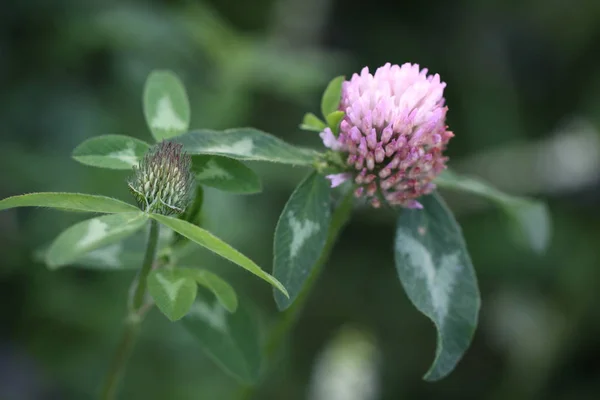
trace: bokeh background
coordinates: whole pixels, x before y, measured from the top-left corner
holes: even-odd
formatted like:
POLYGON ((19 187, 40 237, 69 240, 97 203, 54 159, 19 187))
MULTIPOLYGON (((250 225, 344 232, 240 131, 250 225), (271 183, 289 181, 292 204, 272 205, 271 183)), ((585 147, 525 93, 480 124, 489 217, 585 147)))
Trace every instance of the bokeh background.
MULTIPOLYGON (((320 94, 331 77, 389 63, 416 62, 440 74, 445 82, 450 126, 456 134, 448 151, 453 169, 486 179, 507 192, 546 199, 551 209, 554 231, 548 253, 539 256, 519 246, 502 213, 484 201, 454 194, 446 196, 464 230, 483 294, 480 324, 470 349, 451 376, 435 384, 420 379, 433 359, 436 338, 432 324, 412 307, 395 275, 392 251, 394 216, 384 212, 358 211, 344 232, 277 366, 257 392, 255 399, 293 400, 504 399, 597 399, 600 392, 600 316, 597 299, 600 287, 600 62, 600 3, 596 0, 451 1, 237 0, 185 1, 85 0, 14 0, 0 4, 0 198, 31 191, 76 191, 111 195, 130 200, 124 181, 128 174, 82 166, 70 159, 70 151, 84 139, 102 134, 124 134, 150 140, 141 109, 141 88, 150 69, 171 68, 183 78, 191 99, 193 128, 255 126, 296 144, 319 147, 318 135, 297 129, 304 111, 318 112, 320 94)), ((134 272, 102 273, 73 268, 50 272, 32 254, 81 216, 34 208, 0 212, 0 400, 93 399, 121 331, 127 288, 134 272)), ((148 318, 123 383, 122 399, 191 399, 234 400, 237 384, 210 361, 191 338, 154 311, 148 318)), ((212 190, 207 191, 207 226, 266 268, 271 269, 272 232, 287 197, 306 172, 302 168, 279 167, 252 163, 263 179, 264 193, 240 197, 212 190)), ((232 265, 203 254, 192 256, 191 262, 217 270, 260 309, 266 325, 276 315, 269 286, 232 265)))

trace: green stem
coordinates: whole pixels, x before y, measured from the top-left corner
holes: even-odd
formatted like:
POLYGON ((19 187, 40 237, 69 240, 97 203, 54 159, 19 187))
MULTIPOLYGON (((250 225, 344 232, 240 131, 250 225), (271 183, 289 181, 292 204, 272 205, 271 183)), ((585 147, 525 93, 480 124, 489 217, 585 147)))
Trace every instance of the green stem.
POLYGON ((196 189, 196 194, 193 202, 185 218, 187 221, 195 224, 199 224, 200 216, 200 212, 201 212, 204 200, 204 190, 202 186, 198 185, 196 189))
POLYGON ((143 263, 134 292, 133 299, 125 325, 125 329, 106 377, 104 386, 101 393, 101 400, 111 400, 116 398, 117 388, 125 369, 130 354, 136 339, 143 317, 141 310, 143 308, 147 284, 147 278, 151 270, 155 259, 158 240, 159 227, 156 221, 152 219, 147 247, 143 263))
POLYGON ((147 278, 152 268, 156 256, 159 228, 157 220, 151 220, 151 225, 149 238, 147 247, 141 271, 140 272, 136 289, 134 293, 132 306, 132 310, 135 314, 143 304, 146 293, 147 283, 147 278))
POLYGON ((116 351, 108 373, 105 380, 105 384, 102 391, 101 399, 106 400, 115 399, 117 390, 118 384, 123 374, 125 365, 128 359, 134 344, 140 324, 139 321, 129 320, 126 323, 125 330, 116 351))
MULTIPOLYGON (((353 194, 351 190, 345 196, 335 210, 333 214, 325 246, 308 279, 304 285, 300 293, 290 308, 283 312, 281 317, 277 323, 271 328, 265 348, 265 365, 269 368, 277 355, 283 342, 298 319, 303 308, 314 286, 320 275, 341 230, 345 225, 349 219, 352 210, 353 202, 353 194)), ((257 388, 256 386, 247 386, 241 388, 236 397, 240 400, 247 400, 251 399, 257 388)))
MULTIPOLYGON (((201 213, 204 201, 204 190, 202 186, 198 185, 196 189, 194 200, 186 212, 182 214, 180 218, 193 224, 200 226, 201 224, 202 215, 201 213)), ((179 247, 190 242, 185 237, 178 233, 177 233, 172 244, 173 248, 179 247)))

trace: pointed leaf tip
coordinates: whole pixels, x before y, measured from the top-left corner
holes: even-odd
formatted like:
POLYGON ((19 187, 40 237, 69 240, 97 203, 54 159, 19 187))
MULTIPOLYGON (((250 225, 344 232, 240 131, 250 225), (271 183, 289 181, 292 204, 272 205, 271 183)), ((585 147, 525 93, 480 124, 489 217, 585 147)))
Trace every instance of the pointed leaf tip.
POLYGON ((326 119, 329 127, 336 137, 338 136, 340 124, 343 119, 345 116, 345 112, 341 111, 335 111, 326 116, 326 119))
POLYGON ((140 211, 137 207, 117 199, 104 196, 76 193, 48 192, 40 192, 14 196, 0 200, 0 211, 7 209, 19 207, 44 207, 70 211, 107 213, 119 213, 140 211))
POLYGON ((150 217, 167 226, 183 236, 243 268, 269 283, 281 291, 284 295, 289 296, 284 286, 275 278, 263 270, 251 260, 225 242, 208 231, 201 228, 189 222, 175 218, 157 214, 150 214, 150 217))
POLYGON ((343 83, 345 79, 345 76, 339 76, 332 79, 329 83, 323 94, 321 102, 321 111, 323 116, 327 116, 333 112, 338 110, 340 103, 342 88, 343 83))
POLYGON ((435 360, 423 379, 432 381, 441 379, 453 370, 469 346, 477 325, 480 302, 480 295, 474 270, 459 226, 439 195, 435 194, 420 198, 424 210, 403 210, 398 220, 395 243, 395 263, 399 278, 409 298, 416 308, 433 321, 437 331, 437 344, 435 360))
POLYGON ((231 285, 217 275, 206 270, 194 268, 178 268, 178 270, 183 272, 196 281, 199 285, 204 287, 213 293, 217 299, 226 310, 231 313, 237 312, 238 304, 238 299, 235 291, 231 285))
POLYGON ((302 124, 300 126, 301 129, 311 131, 320 132, 324 130, 328 125, 324 122, 313 113, 306 113, 303 118, 302 124))

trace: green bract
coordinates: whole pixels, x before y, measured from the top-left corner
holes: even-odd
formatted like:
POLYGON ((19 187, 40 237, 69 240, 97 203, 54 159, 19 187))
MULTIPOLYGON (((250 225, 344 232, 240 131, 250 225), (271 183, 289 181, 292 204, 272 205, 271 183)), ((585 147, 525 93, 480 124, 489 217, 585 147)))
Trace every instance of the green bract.
POLYGON ((339 126, 342 120, 345 116, 345 113, 342 111, 333 111, 333 112, 327 115, 326 118, 328 125, 328 126, 336 136, 339 132, 339 126))
POLYGON ((328 126, 313 113, 307 113, 304 117, 302 122, 300 128, 304 130, 320 132, 328 126))
POLYGON ((345 115, 345 112, 339 109, 343 83, 346 78, 343 76, 339 76, 332 79, 329 83, 321 98, 321 113, 326 122, 323 121, 312 113, 307 113, 303 118, 300 128, 304 130, 321 132, 326 128, 330 128, 333 134, 337 136, 339 129, 339 125, 345 115))
POLYGON ((328 85, 322 97, 321 104, 321 111, 323 116, 327 116, 334 112, 339 110, 340 101, 341 97, 342 85, 345 79, 345 76, 338 76, 331 80, 328 85))

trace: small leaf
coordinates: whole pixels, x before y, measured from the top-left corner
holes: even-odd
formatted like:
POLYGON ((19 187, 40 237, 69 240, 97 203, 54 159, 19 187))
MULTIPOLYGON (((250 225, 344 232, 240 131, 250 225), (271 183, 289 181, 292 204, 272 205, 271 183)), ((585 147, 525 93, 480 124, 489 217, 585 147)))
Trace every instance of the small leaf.
MULTIPOLYGON (((149 230, 150 226, 146 225, 144 228, 123 240, 107 245, 86 253, 75 260, 69 265, 74 267, 95 270, 109 270, 113 271, 139 269, 143 261, 148 241, 149 230)), ((172 241, 174 235, 172 230, 163 226, 159 233, 158 248, 159 253, 169 247, 172 241)), ((37 261, 44 262, 50 245, 47 245, 42 248, 35 251, 35 258, 37 261)))
POLYGON ((201 228, 186 221, 171 217, 155 214, 150 214, 150 217, 167 226, 185 237, 198 244, 238 265, 269 283, 278 289, 287 296, 287 292, 284 286, 269 274, 264 271, 251 260, 220 239, 209 232, 201 228))
POLYGON ((123 213, 111 215, 106 215, 80 222, 68 228, 57 237, 48 250, 46 257, 46 261, 49 267, 54 269, 72 263, 81 256, 89 252, 122 240, 139 230, 144 226, 148 218, 147 213, 139 212, 123 213))
POLYGON ((337 136, 337 135, 339 131, 339 125, 343 118, 344 118, 345 114, 343 111, 334 111, 326 116, 326 118, 328 125, 334 134, 337 136))
POLYGON ((242 302, 235 313, 228 313, 219 301, 212 299, 202 291, 198 291, 197 298, 190 311, 182 320, 184 326, 196 339, 205 353, 226 372, 243 383, 252 384, 258 380, 261 369, 261 351, 259 331, 259 326, 253 314, 249 310, 247 301, 242 302))
POLYGON ((491 200, 503 209, 520 231, 523 239, 531 249, 539 253, 544 252, 548 246, 551 238, 551 218, 547 206, 542 202, 508 195, 494 188, 480 180, 459 175, 449 171, 444 171, 435 181, 439 187, 446 188, 452 190, 458 190, 478 195, 491 200))
POLYGON ((164 315, 172 321, 176 321, 182 318, 187 314, 195 300, 197 292, 197 286, 195 280, 188 275, 186 271, 182 271, 176 268, 174 269, 160 269, 152 271, 147 278, 148 290, 155 303, 164 315))
POLYGON ((452 371, 469 346, 477 324, 480 301, 479 291, 473 267, 459 226, 439 195, 433 194, 419 199, 423 206, 423 210, 403 210, 398 220, 395 243, 395 260, 398 276, 409 298, 417 309, 433 321, 437 330, 437 344, 435 360, 424 378, 431 381, 441 379, 452 371))
POLYGON ((173 71, 163 70, 153 71, 148 77, 145 84, 143 99, 144 112, 147 124, 157 142, 177 136, 187 131, 189 127, 190 119, 190 109, 189 102, 184 85, 173 71))
POLYGON ((235 312, 238 306, 238 300, 234 289, 225 281, 217 275, 206 270, 191 268, 178 268, 178 270, 182 271, 197 282, 200 285, 211 291, 226 310, 232 313, 235 312))
POLYGON ((173 141, 181 143, 188 154, 207 154, 220 155, 240 160, 249 160, 264 161, 296 165, 312 165, 319 153, 312 150, 293 146, 270 134, 251 128, 238 128, 223 131, 203 130, 194 130, 178 137, 173 141))
POLYGON ((274 293, 275 300, 279 309, 283 310, 290 306, 298 295, 304 283, 309 277, 319 258, 326 243, 331 216, 330 201, 331 190, 328 181, 322 176, 313 171, 294 191, 284 208, 277 225, 274 238, 274 260, 273 275, 289 290, 290 298, 282 296, 278 291, 274 293))
POLYGON ((324 130, 327 126, 322 120, 312 113, 306 113, 303 118, 302 124, 300 125, 300 129, 310 131, 320 132, 324 130))
POLYGON ((75 148, 72 155, 74 159, 83 164, 91 166, 112 169, 121 169, 128 170, 138 165, 140 161, 150 148, 150 145, 140 140, 131 137, 120 135, 104 135, 91 138, 85 141, 75 148))
POLYGON ((345 76, 338 76, 331 80, 323 94, 321 102, 321 109, 323 116, 327 116, 333 112, 339 110, 340 101, 341 97, 342 85, 345 79, 345 76))
POLYGON ((45 207, 70 211, 76 211, 106 213, 118 213, 140 211, 137 207, 116 199, 104 196, 74 193, 43 192, 41 193, 33 193, 6 198, 0 201, 0 211, 11 208, 20 207, 45 207))
POLYGON ((198 183, 221 190, 233 193, 246 194, 256 193, 262 190, 260 179, 256 173, 241 162, 237 160, 220 156, 196 155, 192 157, 194 174, 198 183))

